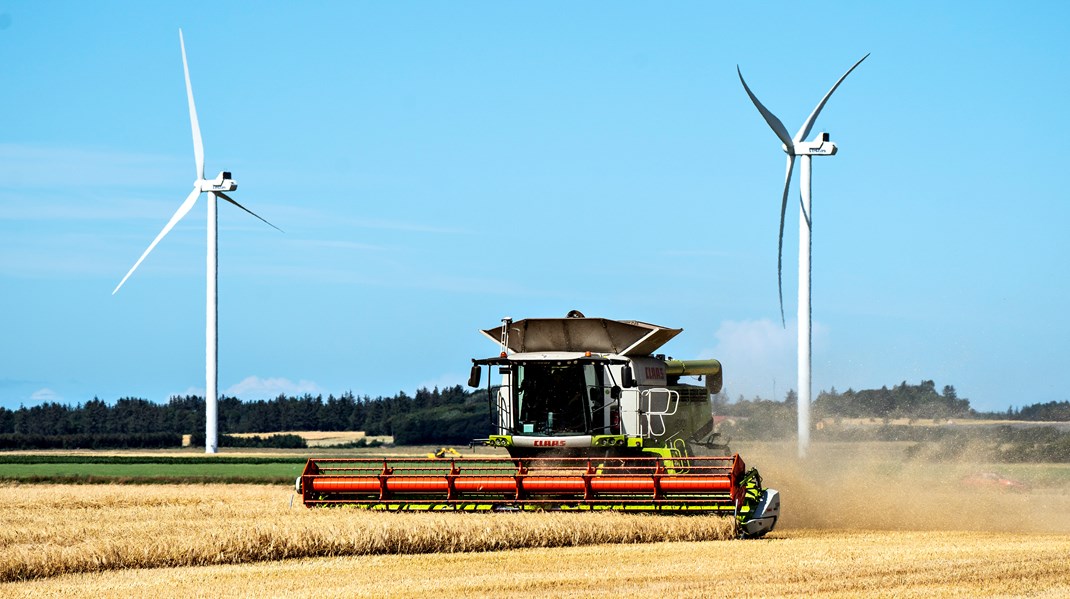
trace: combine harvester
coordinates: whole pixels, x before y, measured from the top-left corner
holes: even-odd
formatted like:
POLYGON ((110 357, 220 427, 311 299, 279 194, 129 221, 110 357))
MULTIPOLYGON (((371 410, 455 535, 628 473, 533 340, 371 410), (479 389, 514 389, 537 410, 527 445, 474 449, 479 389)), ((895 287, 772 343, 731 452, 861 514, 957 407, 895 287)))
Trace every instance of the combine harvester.
POLYGON ((639 322, 586 317, 574 310, 567 318, 504 320, 502 326, 481 332, 501 347, 498 357, 474 360, 469 386, 480 387, 482 365, 497 369, 502 377, 500 387, 487 386, 494 434, 475 442, 508 450, 509 458, 440 458, 310 459, 296 485, 306 506, 353 505, 372 509, 494 511, 539 510, 610 510, 661 513, 712 514, 736 517, 742 537, 759 537, 774 529, 781 505, 777 490, 763 488, 758 471, 747 468, 738 454, 727 455, 727 445, 716 443, 710 397, 722 388, 721 364, 716 360, 675 360, 653 352, 682 331, 639 322), (681 376, 705 376, 705 386, 680 384, 681 376))

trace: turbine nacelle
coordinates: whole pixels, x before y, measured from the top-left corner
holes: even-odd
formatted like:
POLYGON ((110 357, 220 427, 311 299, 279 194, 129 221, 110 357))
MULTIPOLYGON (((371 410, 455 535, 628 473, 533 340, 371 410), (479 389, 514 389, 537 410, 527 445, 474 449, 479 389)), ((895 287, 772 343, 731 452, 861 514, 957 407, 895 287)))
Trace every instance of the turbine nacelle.
POLYGON ((202 192, 220 192, 233 191, 237 189, 237 182, 233 180, 231 172, 222 171, 213 179, 199 179, 194 182, 194 187, 202 192))
POLYGON ((838 149, 835 143, 829 140, 829 133, 820 133, 815 141, 809 142, 799 142, 794 144, 793 153, 796 156, 831 156, 836 154, 838 149))

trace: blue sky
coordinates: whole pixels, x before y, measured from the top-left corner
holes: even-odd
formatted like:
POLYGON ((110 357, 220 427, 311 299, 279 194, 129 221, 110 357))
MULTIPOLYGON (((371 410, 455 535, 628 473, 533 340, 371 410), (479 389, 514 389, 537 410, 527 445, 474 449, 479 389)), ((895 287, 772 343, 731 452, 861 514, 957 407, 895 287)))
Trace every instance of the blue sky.
POLYGON ((780 326, 776 284, 776 242, 784 159, 779 143, 747 98, 734 72, 738 63, 757 96, 794 132, 839 75, 866 52, 873 53, 834 94, 813 131, 830 131, 841 153, 814 161, 814 389, 868 388, 933 378, 984 409, 1070 399, 1062 374, 1070 358, 1064 263, 1070 255, 1065 157, 1070 89, 1070 6, 1063 3, 763 3, 740 8, 714 3, 267 3, 0 2, 0 338, 0 406, 140 397, 156 400, 204 389, 205 198, 161 243, 116 296, 110 292, 188 194, 194 168, 177 30, 183 27, 210 175, 226 168, 240 184, 234 198, 284 230, 281 234, 229 205, 220 204, 220 390, 249 400, 285 393, 385 394, 463 382, 471 359, 497 350, 477 333, 502 318, 562 316, 573 308, 592 316, 640 320, 686 329, 664 349, 676 358, 721 358, 729 396, 781 396, 795 385, 797 193, 793 185, 785 239, 785 329, 780 326))

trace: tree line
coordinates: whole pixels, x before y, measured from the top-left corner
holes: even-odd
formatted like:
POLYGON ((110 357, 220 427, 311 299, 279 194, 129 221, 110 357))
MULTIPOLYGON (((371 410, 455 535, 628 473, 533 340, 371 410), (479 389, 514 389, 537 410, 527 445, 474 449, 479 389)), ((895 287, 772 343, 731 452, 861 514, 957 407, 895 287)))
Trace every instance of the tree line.
MULTIPOLYGON (((458 385, 441 389, 419 389, 413 397, 403 392, 387 397, 317 395, 279 396, 270 400, 246 401, 224 396, 218 404, 220 435, 308 430, 335 431, 363 431, 372 436, 392 435, 397 444, 455 444, 486 436, 490 431, 490 415, 486 390, 469 391, 458 385)), ((32 438, 39 447, 165 447, 184 434, 194 435, 194 445, 203 443, 205 406, 203 397, 177 396, 162 404, 138 398, 122 398, 110 404, 98 398, 76 405, 45 403, 13 410, 0 407, 0 449, 22 447, 32 438)), ((976 412, 951 384, 938 391, 934 381, 924 380, 917 384, 901 383, 890 388, 820 392, 813 404, 814 419, 828 418, 913 419, 945 419, 967 417, 1038 421, 1070 421, 1070 401, 1039 403, 1000 412, 976 412)), ((713 412, 737 420, 726 431, 740 439, 783 439, 795 434, 797 394, 790 390, 783 401, 742 397, 731 403, 723 393, 714 396, 713 412)), ((221 444, 258 443, 221 437, 221 444)))
MULTIPOLYGON (((1009 408, 1005 411, 976 411, 967 398, 959 397, 954 385, 945 385, 938 392, 934 380, 923 380, 915 385, 904 381, 890 389, 886 386, 877 389, 837 391, 834 386, 830 391, 820 390, 811 408, 815 419, 827 418, 930 419, 974 418, 992 420, 1010 420, 1034 422, 1070 422, 1070 401, 1054 401, 1009 408)), ((789 414, 793 420, 798 396, 794 390, 790 390, 782 401, 770 400, 757 397, 749 400, 741 396, 733 403, 722 393, 714 396, 714 414, 746 418, 756 417, 761 420, 785 419, 789 414)))
MULTIPOLYGON (((842 393, 833 388, 829 391, 821 391, 813 402, 811 410, 815 421, 826 418, 873 418, 883 420, 904 418, 913 419, 939 419, 958 418, 976 415, 967 398, 959 398, 955 389, 952 385, 944 386, 941 392, 937 392, 935 381, 924 380, 915 386, 904 381, 895 387, 857 391, 850 389, 842 393)), ((739 419, 735 433, 750 438, 784 438, 796 432, 797 393, 789 389, 783 401, 768 400, 757 397, 749 401, 741 396, 736 402, 728 402, 723 393, 714 397, 714 413, 739 419)))
POLYGON ((841 417, 856 418, 860 417, 925 419, 942 418, 959 418, 975 415, 968 399, 958 397, 955 387, 947 384, 937 393, 935 382, 931 380, 923 380, 917 385, 910 385, 905 381, 889 390, 886 385, 880 389, 856 391, 849 389, 842 394, 833 389, 827 392, 821 391, 814 403, 814 412, 819 417, 841 417))
MULTIPOLYGON (((1021 408, 1010 408, 1005 412, 976 412, 967 399, 959 397, 953 386, 945 386, 938 392, 934 381, 924 380, 915 386, 904 382, 891 388, 838 392, 834 389, 819 393, 812 407, 815 422, 826 421, 816 426, 811 435, 815 441, 853 442, 868 441, 893 441, 915 443, 908 449, 908 457, 932 460, 948 460, 967 454, 997 462, 1070 462, 1070 433, 1061 431, 1054 426, 1010 425, 978 427, 920 426, 891 423, 894 419, 913 421, 930 419, 935 423, 946 423, 955 418, 967 417, 994 420, 1015 420, 1037 422, 1070 421, 1070 401, 1031 404, 1021 408), (876 426, 843 425, 841 418, 867 419, 876 426)), ((714 413, 731 418, 718 429, 723 437, 752 440, 785 440, 793 438, 797 429, 797 394, 790 390, 782 402, 756 398, 728 402, 723 393, 714 397, 714 413)))
MULTIPOLYGON (((233 397, 222 397, 218 403, 220 435, 313 430, 324 431, 363 431, 370 435, 392 435, 398 444, 443 443, 461 443, 488 434, 490 426, 486 390, 469 392, 458 385, 442 389, 419 389, 413 397, 403 392, 387 397, 358 397, 351 393, 327 396, 306 394, 298 397, 282 395, 270 400, 242 401, 233 397)), ((109 440, 110 446, 144 447, 165 444, 175 435, 190 434, 203 441, 205 425, 205 401, 201 396, 174 396, 164 404, 137 398, 122 398, 111 404, 97 398, 75 406, 50 402, 14 410, 0 407, 0 448, 11 447, 18 437, 48 438, 54 447, 91 447, 100 440, 109 440)))
POLYGON ((1070 421, 1070 401, 1051 401, 1051 402, 1031 404, 1020 408, 1014 407, 1009 407, 1006 413, 998 413, 984 414, 985 417, 1012 420, 1052 422, 1057 421, 1065 422, 1070 421))

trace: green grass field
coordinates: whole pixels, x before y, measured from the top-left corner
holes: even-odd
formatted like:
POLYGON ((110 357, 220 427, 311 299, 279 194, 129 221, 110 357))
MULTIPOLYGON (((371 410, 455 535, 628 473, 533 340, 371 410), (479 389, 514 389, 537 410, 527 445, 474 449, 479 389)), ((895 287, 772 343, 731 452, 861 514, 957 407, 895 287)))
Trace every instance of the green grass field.
POLYGON ((68 463, 64 464, 0 464, 0 481, 65 483, 90 482, 110 483, 115 482, 144 483, 189 482, 236 482, 291 483, 301 472, 303 465, 282 463, 266 464, 182 464, 176 463, 166 464, 150 463, 128 464, 83 464, 68 463))
POLYGON ((304 468, 304 456, 281 455, 277 457, 134 456, 118 455, 21 455, 0 456, 0 481, 27 483, 208 483, 229 482, 277 484, 291 484, 304 468))
MULTIPOLYGON (((221 454, 211 456, 188 450, 127 450, 22 452, 0 453, 0 483, 123 484, 241 483, 280 484, 291 486, 302 471, 309 457, 377 457, 385 455, 424 456, 438 448, 427 446, 420 447, 339 449, 319 447, 311 449, 227 449, 221 454)), ((494 448, 463 449, 464 456, 506 455, 502 450, 494 448)))

